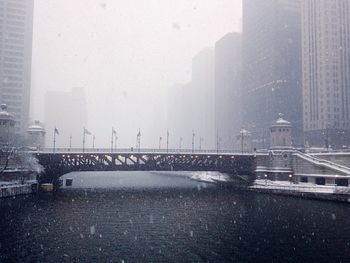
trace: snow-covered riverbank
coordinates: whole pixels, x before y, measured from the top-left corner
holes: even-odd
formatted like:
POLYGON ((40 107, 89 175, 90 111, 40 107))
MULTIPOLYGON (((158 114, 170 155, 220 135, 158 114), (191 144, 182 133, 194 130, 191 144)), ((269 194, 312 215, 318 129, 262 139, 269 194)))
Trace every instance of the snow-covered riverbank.
POLYGON ((255 180, 254 184, 249 188, 254 189, 263 189, 280 190, 300 192, 309 193, 317 193, 340 194, 350 195, 350 187, 333 186, 327 185, 316 185, 308 183, 302 183, 294 184, 290 182, 282 181, 259 180, 255 180))

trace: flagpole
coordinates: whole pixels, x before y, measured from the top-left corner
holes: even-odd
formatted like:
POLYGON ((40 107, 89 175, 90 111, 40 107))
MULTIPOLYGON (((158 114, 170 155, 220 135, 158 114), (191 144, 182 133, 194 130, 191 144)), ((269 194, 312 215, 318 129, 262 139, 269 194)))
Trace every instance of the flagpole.
POLYGON ((167 147, 166 151, 168 154, 169 146, 169 131, 167 128, 167 147))
POLYGON ((84 154, 85 148, 85 126, 83 129, 83 146, 82 151, 84 154))
POLYGON ((114 128, 112 127, 111 141, 111 153, 113 153, 113 140, 114 132, 114 128))
POLYGON ((53 145, 53 153, 55 153, 55 149, 56 139, 56 126, 54 129, 53 145))

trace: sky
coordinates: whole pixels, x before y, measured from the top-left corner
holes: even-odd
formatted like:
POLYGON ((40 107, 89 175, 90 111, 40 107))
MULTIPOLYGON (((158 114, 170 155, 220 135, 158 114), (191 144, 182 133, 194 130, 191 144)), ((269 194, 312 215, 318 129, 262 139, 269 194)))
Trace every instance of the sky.
POLYGON ((105 0, 35 0, 34 21, 31 108, 31 118, 44 121, 44 98, 47 90, 69 91, 73 87, 83 87, 86 92, 88 108, 88 127, 96 136, 96 143, 104 147, 108 145, 110 129, 114 125, 122 138, 121 142, 125 147, 135 141, 132 131, 136 134, 140 128, 149 147, 157 143, 159 134, 166 133, 166 111, 167 91, 173 84, 189 82, 191 78, 191 59, 205 47, 214 47, 215 42, 227 33, 241 31, 242 4, 240 0, 105 0))

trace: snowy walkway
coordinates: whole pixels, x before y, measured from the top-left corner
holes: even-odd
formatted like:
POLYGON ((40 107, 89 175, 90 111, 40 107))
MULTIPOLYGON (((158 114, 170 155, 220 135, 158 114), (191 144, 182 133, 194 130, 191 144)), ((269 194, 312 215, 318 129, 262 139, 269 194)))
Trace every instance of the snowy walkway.
POLYGON ((255 180, 254 184, 248 188, 252 189, 256 189, 275 190, 282 190, 288 192, 288 191, 292 192, 315 193, 320 193, 349 195, 350 197, 350 187, 333 186, 329 186, 315 185, 308 183, 304 183, 294 184, 289 182, 283 181, 274 181, 266 180, 260 179, 262 180, 255 180))

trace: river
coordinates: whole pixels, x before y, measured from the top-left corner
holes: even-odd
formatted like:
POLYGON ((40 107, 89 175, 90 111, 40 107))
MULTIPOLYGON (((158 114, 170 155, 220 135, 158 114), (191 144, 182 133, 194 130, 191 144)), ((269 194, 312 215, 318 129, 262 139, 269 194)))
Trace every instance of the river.
POLYGON ((0 200, 0 262, 173 262, 350 262, 350 204, 301 199, 233 190, 214 183, 207 183, 196 180, 187 175, 171 173, 133 172, 104 173, 77 173, 64 176, 73 178, 73 187, 63 187, 58 193, 13 198, 0 200))

